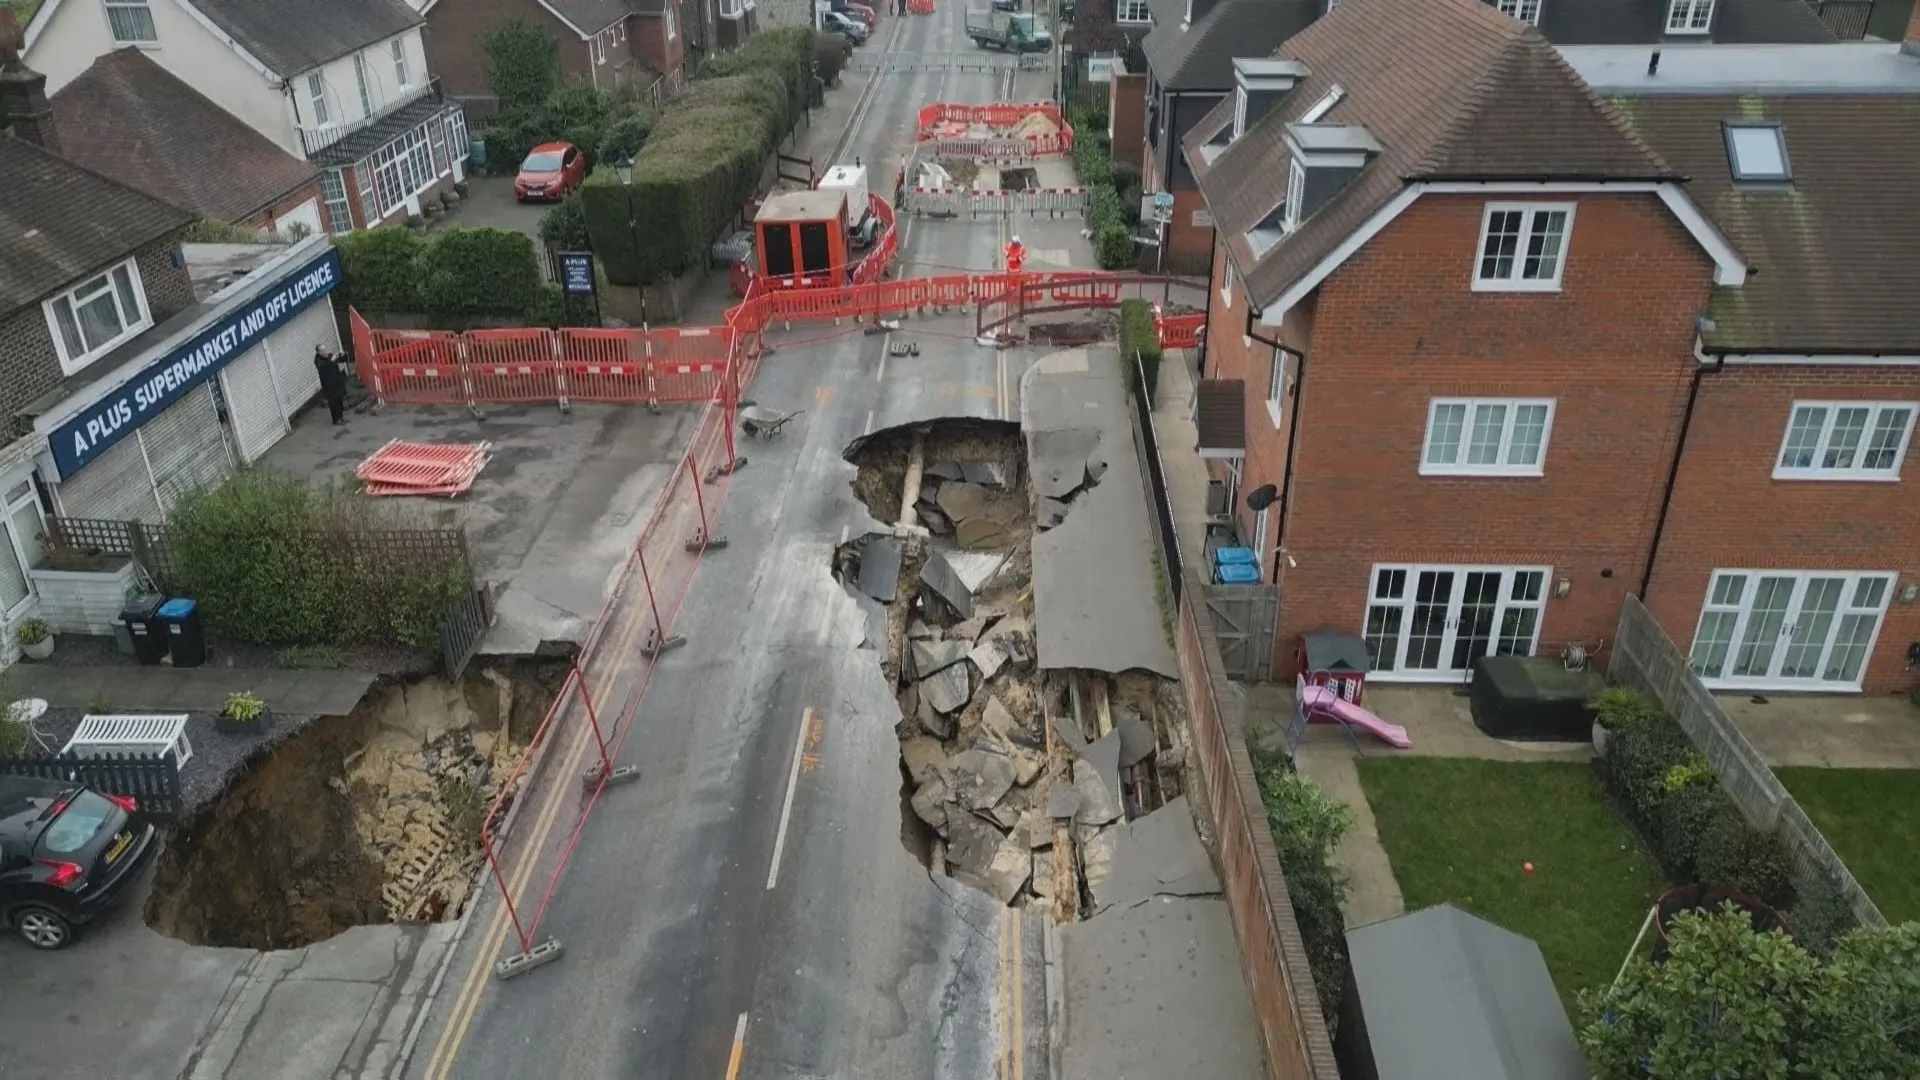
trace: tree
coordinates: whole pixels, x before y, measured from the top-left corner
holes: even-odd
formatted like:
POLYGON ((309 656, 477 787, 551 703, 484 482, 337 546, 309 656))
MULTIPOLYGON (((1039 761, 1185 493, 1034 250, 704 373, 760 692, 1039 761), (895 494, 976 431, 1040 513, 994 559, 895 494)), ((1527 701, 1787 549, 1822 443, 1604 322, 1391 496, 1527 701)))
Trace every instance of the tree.
POLYGON ((1682 913, 1669 926, 1670 953, 1664 963, 1635 961, 1615 988, 1582 992, 1580 1042, 1595 1077, 1659 1080, 1893 1080, 1920 1075, 1920 924, 1857 930, 1843 938, 1830 961, 1823 963, 1779 932, 1753 933, 1748 916, 1731 908, 1713 913, 1682 913))
POLYGON ((542 107, 559 85, 561 74, 557 40, 536 24, 521 16, 512 16, 496 21, 483 32, 482 44, 489 84, 497 98, 500 110, 542 107))

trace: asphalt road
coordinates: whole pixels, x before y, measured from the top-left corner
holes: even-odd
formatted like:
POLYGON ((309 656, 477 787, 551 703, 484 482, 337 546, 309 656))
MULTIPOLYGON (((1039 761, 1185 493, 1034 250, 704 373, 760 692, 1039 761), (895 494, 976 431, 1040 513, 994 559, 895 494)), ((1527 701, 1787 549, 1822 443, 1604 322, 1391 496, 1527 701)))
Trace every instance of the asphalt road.
MULTIPOLYGON (((717 527, 731 545, 706 557, 673 629, 689 643, 660 659, 618 759, 642 770, 639 783, 609 790, 588 820, 540 930, 565 945, 562 959, 507 982, 493 979, 495 900, 476 909, 408 1072, 418 1077, 857 1078, 995 1078, 1045 1075, 1045 1003, 1040 926, 945 878, 935 880, 901 842, 902 790, 893 725, 898 714, 854 605, 829 573, 832 546, 875 525, 852 496, 844 446, 875 428, 936 416, 1017 417, 1018 358, 972 344, 969 317, 953 316, 903 329, 923 343, 919 358, 883 358, 884 338, 801 326, 763 362, 750 396, 771 406, 808 410, 775 441, 745 447, 752 464, 734 479, 717 527)), ((926 102, 1005 100, 1008 76, 951 70, 887 73, 839 159, 862 158, 884 185, 913 139, 915 109, 926 102)), ((987 220, 974 228, 906 231, 905 261, 990 266, 1001 232, 987 220)), ((891 44, 900 53, 950 52, 964 43, 962 5, 943 6, 937 16, 906 19, 891 44)), ((549 833, 539 828, 537 790, 515 838, 551 852, 565 842, 572 798, 549 833)), ((1042 96, 1044 75, 1023 74, 1017 95, 1042 96)), ((810 152, 824 160, 839 132, 822 132, 810 152)), ((891 19, 866 54, 881 52, 891 19)))

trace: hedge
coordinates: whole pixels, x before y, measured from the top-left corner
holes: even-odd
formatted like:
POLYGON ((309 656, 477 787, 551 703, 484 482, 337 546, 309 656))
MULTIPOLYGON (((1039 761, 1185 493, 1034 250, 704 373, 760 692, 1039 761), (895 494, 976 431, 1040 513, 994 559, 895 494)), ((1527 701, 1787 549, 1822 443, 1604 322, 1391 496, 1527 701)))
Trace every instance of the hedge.
POLYGON ((1130 215, 1124 202, 1117 178, 1103 136, 1104 126, 1092 111, 1082 109, 1073 111, 1070 122, 1075 134, 1072 155, 1079 182, 1091 190, 1087 220, 1099 266, 1111 270, 1133 268, 1137 263, 1138 257, 1130 226, 1130 215))
POLYGON ((1157 388, 1157 375, 1162 356, 1151 304, 1142 299, 1128 299, 1121 302, 1118 339, 1123 361, 1131 366, 1137 354, 1145 384, 1144 389, 1149 401, 1142 403, 1150 407, 1152 396, 1157 388))
POLYGON ((815 39, 812 30, 794 27, 763 32, 741 48, 708 61, 686 95, 665 109, 634 163, 631 227, 627 192, 611 169, 596 169, 582 189, 588 234, 610 282, 623 286, 664 281, 704 262, 710 245, 758 191, 767 159, 805 111, 815 39))
POLYGON ((524 316, 541 305, 543 280, 533 239, 518 231, 489 228, 444 227, 424 237, 404 227, 389 226, 338 236, 334 240, 342 255, 342 301, 368 312, 423 313, 455 324, 478 316, 524 316))

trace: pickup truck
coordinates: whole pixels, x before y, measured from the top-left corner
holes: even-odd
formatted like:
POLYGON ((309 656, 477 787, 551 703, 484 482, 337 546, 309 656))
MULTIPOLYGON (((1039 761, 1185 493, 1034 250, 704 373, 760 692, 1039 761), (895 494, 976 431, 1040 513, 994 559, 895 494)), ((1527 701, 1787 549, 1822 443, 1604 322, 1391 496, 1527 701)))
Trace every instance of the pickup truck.
POLYGON ((1013 53, 1044 53, 1053 49, 1052 37, 1032 14, 989 10, 984 12, 968 11, 965 30, 976 46, 986 49, 996 49, 1013 53))

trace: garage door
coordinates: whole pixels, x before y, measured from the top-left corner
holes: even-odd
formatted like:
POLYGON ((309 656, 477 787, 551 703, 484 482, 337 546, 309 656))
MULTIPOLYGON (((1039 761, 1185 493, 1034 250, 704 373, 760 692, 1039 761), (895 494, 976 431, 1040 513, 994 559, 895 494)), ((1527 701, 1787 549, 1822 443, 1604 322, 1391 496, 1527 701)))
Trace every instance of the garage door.
POLYGON ((163 509, 170 512, 182 496, 196 489, 217 482, 228 474, 232 466, 224 428, 217 415, 211 386, 202 383, 141 428, 138 434, 145 446, 163 509))
POLYGON ((330 352, 340 349, 338 328, 330 303, 320 302, 309 306, 270 338, 266 346, 280 400, 282 415, 290 418, 319 394, 319 379, 312 361, 316 345, 322 345, 330 352))
POLYGON ((287 432, 287 425, 264 345, 257 345, 230 364, 220 375, 234 433, 243 460, 252 464, 287 432))
POLYGON ((88 464, 73 477, 62 481, 57 490, 59 504, 65 516, 82 519, 125 520, 159 523, 164 518, 155 495, 138 436, 124 439, 88 464))

